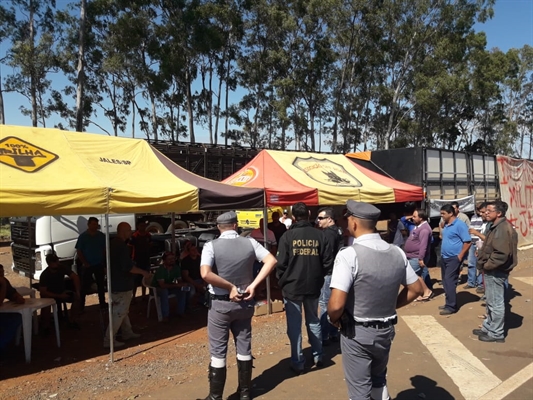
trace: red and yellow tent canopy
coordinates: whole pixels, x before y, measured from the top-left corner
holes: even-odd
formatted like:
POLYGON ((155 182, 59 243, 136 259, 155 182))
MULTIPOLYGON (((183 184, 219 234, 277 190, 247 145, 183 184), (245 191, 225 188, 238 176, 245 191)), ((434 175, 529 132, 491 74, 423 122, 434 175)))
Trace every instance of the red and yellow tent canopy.
POLYGON ((281 205, 289 205, 301 200, 309 205, 337 205, 345 203, 349 199, 376 204, 380 204, 423 200, 423 188, 400 182, 371 171, 355 164, 343 155, 339 154, 320 154, 316 153, 263 150, 249 163, 239 171, 222 182, 232 185, 254 188, 264 188, 266 192, 266 201, 268 206, 281 205))

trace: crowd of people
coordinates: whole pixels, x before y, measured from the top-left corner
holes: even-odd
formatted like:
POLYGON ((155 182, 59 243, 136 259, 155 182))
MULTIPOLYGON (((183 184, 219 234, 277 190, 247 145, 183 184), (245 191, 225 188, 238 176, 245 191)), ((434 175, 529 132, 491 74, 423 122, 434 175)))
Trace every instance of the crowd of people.
MULTIPOLYGON (((290 349, 290 367, 296 375, 304 374, 308 367, 324 367, 323 347, 340 340, 345 378, 350 399, 389 399, 386 379, 388 359, 397 321, 397 309, 415 301, 429 301, 434 298, 433 283, 428 269, 434 237, 426 211, 408 203, 402 218, 391 213, 385 234, 378 233, 377 226, 382 211, 372 205, 349 200, 340 219, 330 207, 321 208, 314 219, 306 203, 296 203, 281 215, 273 213, 271 222, 265 227, 264 222, 247 237, 239 235, 236 212, 227 212, 217 218, 218 238, 205 244, 201 252, 190 240, 183 243, 179 253, 165 252, 155 270, 150 264, 151 238, 144 223, 139 223, 135 232, 125 221, 118 225, 117 234, 110 243, 111 294, 113 325, 108 327, 103 339, 103 347, 121 347, 125 341, 139 337, 133 330, 127 313, 139 286, 147 286, 156 291, 160 300, 163 321, 168 322, 170 317, 170 297, 176 297, 175 315, 181 319, 189 307, 204 306, 208 308, 207 327, 210 355, 208 400, 222 399, 226 378, 226 367, 229 333, 233 335, 236 346, 239 385, 237 395, 241 400, 251 399, 252 353, 251 346, 254 299, 268 276, 275 275, 274 283, 282 291, 290 349), (302 352, 302 314, 304 318, 313 358, 309 364, 302 352), (120 328, 121 342, 115 338, 120 328)), ((441 274, 445 303, 439 307, 441 315, 448 316, 458 312, 457 289, 463 262, 468 268, 465 290, 472 289, 483 295, 486 303, 486 313, 482 326, 473 330, 482 342, 504 343, 505 300, 509 273, 517 264, 517 233, 506 217, 506 202, 477 203, 475 214, 470 218, 461 212, 457 203, 446 204, 440 208, 441 220, 439 225, 441 274)), ((98 229, 98 219, 89 218, 87 231, 80 235, 76 246, 80 267, 77 274, 61 265, 55 253, 46 257, 48 267, 41 276, 39 288, 41 296, 72 304, 68 320, 70 328, 79 329, 78 318, 83 311, 89 284, 96 283, 100 308, 107 308, 104 295, 105 237, 98 229)), ((20 321, 8 314, 0 314, 2 321, 1 349, 12 339, 20 321)), ((0 306, 4 299, 24 302, 4 277, 0 265, 0 306)), ((41 315, 43 335, 49 333, 50 311, 44 309, 41 315)))

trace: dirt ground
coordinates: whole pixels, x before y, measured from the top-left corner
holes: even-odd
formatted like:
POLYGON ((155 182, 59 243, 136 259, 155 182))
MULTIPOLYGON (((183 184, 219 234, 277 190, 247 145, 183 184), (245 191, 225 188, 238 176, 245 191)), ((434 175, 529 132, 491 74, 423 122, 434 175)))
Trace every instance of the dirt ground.
MULTIPOLYGON (((11 347, 0 363, 0 399, 91 399, 95 398, 118 399, 142 398, 155 390, 162 392, 176 387, 173 398, 188 398, 185 393, 179 394, 179 387, 195 386, 199 376, 205 379, 208 362, 208 352, 206 340, 206 309, 201 309, 189 314, 183 319, 172 319, 168 324, 158 323, 153 304, 150 318, 146 318, 147 304, 139 299, 131 306, 130 317, 135 331, 142 334, 141 338, 128 342, 125 348, 116 351, 114 364, 110 362, 109 352, 103 348, 103 332, 107 319, 107 314, 101 314, 98 308, 96 294, 88 297, 86 310, 80 321, 81 331, 71 330, 65 326, 61 326, 61 348, 57 348, 54 333, 45 338, 34 336, 32 342, 32 360, 30 364, 25 364, 23 345, 11 347)), ((272 357, 281 352, 287 357, 288 346, 284 312, 268 316, 254 317, 253 322, 253 350, 256 357, 272 357)), ((6 276, 14 286, 28 286, 28 279, 11 272, 11 254, 9 248, 0 248, 0 262, 5 266, 6 276)), ((519 270, 533 267, 533 249, 520 252, 519 270)), ((431 272, 433 279, 440 279, 439 269, 433 268, 431 272)), ((230 368, 236 364, 230 356, 228 360, 230 368)), ((229 354, 236 354, 231 346, 229 354)))

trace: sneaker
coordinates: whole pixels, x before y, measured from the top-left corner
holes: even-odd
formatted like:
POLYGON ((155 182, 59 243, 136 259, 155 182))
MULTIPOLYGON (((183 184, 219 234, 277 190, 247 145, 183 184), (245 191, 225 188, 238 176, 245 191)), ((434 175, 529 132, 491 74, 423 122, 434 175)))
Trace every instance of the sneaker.
POLYGON ((473 329, 472 333, 475 335, 479 336, 482 335, 486 335, 486 332, 481 329, 473 329))
POLYGON ((445 308, 438 314, 443 315, 450 315, 455 313, 455 311, 450 310, 446 308, 445 308))
POLYGON ((468 284, 467 284, 463 286, 463 289, 474 289, 475 287, 476 286, 472 286, 468 284))
POLYGON ((484 287, 480 286, 479 285, 476 289, 476 293, 483 294, 484 294, 485 290, 484 287))
POLYGON ((490 342, 501 343, 505 343, 505 338, 498 339, 494 338, 491 337, 485 334, 483 334, 478 336, 478 339, 483 342, 490 342))
POLYGON ((322 368, 324 365, 323 361, 321 360, 323 359, 315 359, 314 363, 317 368, 322 368))
MULTIPOLYGON (((124 346, 125 344, 126 343, 115 340, 114 343, 114 348, 116 348, 124 346)), ((104 342, 103 348, 110 348, 110 342, 104 342)))
POLYGON ((446 308, 445 305, 442 305, 437 308, 440 310, 444 310, 446 308))
POLYGON ((141 336, 142 335, 132 332, 127 335, 122 335, 122 340, 126 341, 132 339, 140 338, 141 336))

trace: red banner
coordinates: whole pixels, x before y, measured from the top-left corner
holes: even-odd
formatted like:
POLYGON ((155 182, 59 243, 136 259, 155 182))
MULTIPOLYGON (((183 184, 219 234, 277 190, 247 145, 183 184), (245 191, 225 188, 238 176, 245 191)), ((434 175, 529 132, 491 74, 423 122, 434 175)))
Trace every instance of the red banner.
POLYGON ((516 159, 504 156, 497 156, 498 167, 499 171, 499 181, 502 200, 508 203, 509 207, 507 214, 509 220, 515 227, 518 234, 518 241, 519 247, 533 244, 533 162, 522 159, 516 159))

